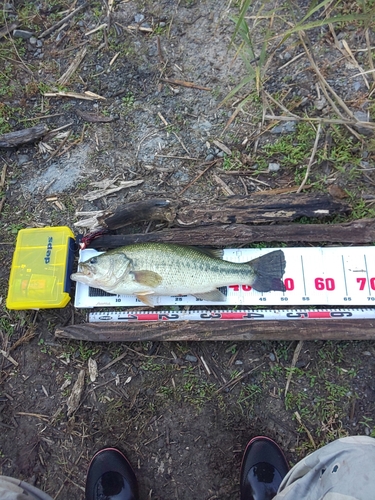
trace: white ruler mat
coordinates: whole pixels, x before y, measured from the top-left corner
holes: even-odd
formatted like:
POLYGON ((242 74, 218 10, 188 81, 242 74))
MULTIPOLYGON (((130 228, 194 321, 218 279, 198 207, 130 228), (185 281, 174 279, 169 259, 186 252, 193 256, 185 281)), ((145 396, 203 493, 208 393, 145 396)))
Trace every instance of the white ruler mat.
MULTIPOLYGON (((283 279, 286 288, 286 292, 256 292, 246 285, 236 284, 221 289, 227 296, 226 302, 220 302, 204 301, 193 296, 159 296, 154 298, 154 306, 171 305, 208 305, 225 306, 229 305, 294 306, 312 306, 316 305, 325 306, 368 306, 375 305, 375 246, 365 246, 363 247, 343 247, 281 248, 285 255, 286 267, 283 279)), ((80 308, 132 306, 144 305, 134 296, 113 295, 77 282, 75 298, 75 307, 80 308)), ((236 262, 246 262, 277 249, 273 248, 265 249, 224 249, 224 260, 236 262)), ((101 252, 91 249, 84 249, 80 255, 80 261, 84 261, 101 252)))

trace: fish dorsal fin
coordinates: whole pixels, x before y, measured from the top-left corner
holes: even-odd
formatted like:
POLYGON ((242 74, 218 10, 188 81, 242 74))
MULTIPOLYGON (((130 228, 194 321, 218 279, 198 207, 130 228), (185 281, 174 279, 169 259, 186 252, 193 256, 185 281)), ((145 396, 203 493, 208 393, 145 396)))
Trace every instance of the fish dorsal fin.
POLYGON ((223 259, 223 256, 224 250, 220 249, 214 249, 203 247, 190 246, 195 250, 201 252, 201 253, 209 256, 215 258, 223 259))
POLYGON ((208 301, 222 302, 226 300, 226 296, 219 290, 215 289, 213 290, 205 293, 193 294, 196 298, 208 301))
POLYGON ((132 273, 136 282, 142 285, 152 287, 156 287, 161 283, 162 279, 162 277, 157 273, 152 271, 146 270, 140 270, 138 271, 133 271, 132 273))

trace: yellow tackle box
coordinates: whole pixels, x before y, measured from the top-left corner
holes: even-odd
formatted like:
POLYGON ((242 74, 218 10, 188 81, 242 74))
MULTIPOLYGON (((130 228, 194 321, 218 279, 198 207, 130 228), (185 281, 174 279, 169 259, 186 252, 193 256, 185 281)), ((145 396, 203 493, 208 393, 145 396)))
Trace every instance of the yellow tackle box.
POLYGON ((19 310, 31 309, 61 308, 66 306, 70 299, 70 276, 73 264, 75 244, 74 235, 68 227, 62 226, 58 227, 51 227, 23 229, 18 232, 15 251, 13 257, 9 281, 9 286, 6 304, 7 308, 19 310))

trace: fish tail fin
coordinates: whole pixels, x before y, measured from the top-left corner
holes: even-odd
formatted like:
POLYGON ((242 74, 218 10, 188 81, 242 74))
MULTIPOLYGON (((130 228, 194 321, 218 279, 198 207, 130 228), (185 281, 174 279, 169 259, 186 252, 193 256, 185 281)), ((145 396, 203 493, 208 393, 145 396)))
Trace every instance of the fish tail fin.
POLYGON ((247 263, 247 264, 251 266, 255 273, 255 279, 251 286, 257 291, 263 292, 267 292, 272 290, 277 291, 285 291, 285 286, 282 280, 282 277, 284 273, 286 264, 284 253, 282 250, 277 250, 266 254, 247 263))

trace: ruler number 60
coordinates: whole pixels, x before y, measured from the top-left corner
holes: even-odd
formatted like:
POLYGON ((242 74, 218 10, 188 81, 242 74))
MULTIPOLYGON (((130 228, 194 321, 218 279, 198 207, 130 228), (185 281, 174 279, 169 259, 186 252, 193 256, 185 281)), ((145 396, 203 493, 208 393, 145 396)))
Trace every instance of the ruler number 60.
POLYGON ((335 290, 335 282, 333 278, 323 278, 317 277, 319 278, 315 278, 315 288, 318 290, 324 290, 331 291, 335 290))
MULTIPOLYGON (((356 279, 357 283, 359 283, 360 284, 359 289, 360 291, 364 290, 366 283, 367 278, 365 277, 360 277, 356 279)), ((375 278, 372 278, 369 280, 370 284, 370 288, 373 290, 375 290, 375 278)))

